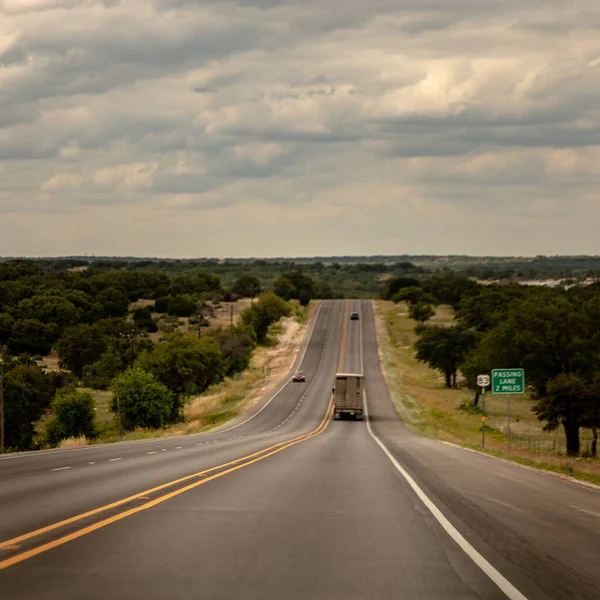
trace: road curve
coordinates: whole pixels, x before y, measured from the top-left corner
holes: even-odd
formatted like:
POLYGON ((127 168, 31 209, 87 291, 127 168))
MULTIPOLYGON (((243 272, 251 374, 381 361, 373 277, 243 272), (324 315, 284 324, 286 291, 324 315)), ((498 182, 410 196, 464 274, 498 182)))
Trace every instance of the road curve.
POLYGON ((93 448, 80 458, 75 454, 35 456, 0 463, 0 577, 2 595, 10 599, 141 598, 311 598, 496 599, 597 598, 600 588, 594 563, 598 556, 600 497, 596 491, 410 434, 395 415, 380 371, 372 310, 368 301, 323 302, 301 367, 308 374, 307 384, 290 384, 254 418, 232 430, 181 440, 159 440, 149 444, 93 448), (330 421, 330 393, 334 372, 339 369, 364 372, 370 422, 330 421), (149 494, 27 539, 29 532, 150 489, 149 494), (415 486, 441 511, 437 517, 415 493, 415 486), (489 565, 510 585, 504 591, 485 568, 489 565), (166 489, 151 489, 178 478, 187 478, 166 489), (348 321, 348 310, 361 312, 360 321, 348 321), (456 529, 458 538, 448 535, 443 519, 456 529), (8 564, 9 560, 28 554, 27 559, 8 564), (390 458, 399 462, 405 474, 394 467, 390 458), (387 455, 372 436, 387 448, 387 455))

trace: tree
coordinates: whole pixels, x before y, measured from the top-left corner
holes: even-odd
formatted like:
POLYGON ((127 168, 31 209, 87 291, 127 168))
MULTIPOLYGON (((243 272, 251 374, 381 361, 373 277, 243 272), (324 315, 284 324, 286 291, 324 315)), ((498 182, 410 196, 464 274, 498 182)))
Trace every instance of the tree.
POLYGON ((60 442, 66 439, 84 436, 88 439, 92 439, 96 436, 95 421, 95 403, 91 394, 74 389, 64 388, 57 392, 51 404, 51 409, 53 416, 52 420, 48 423, 46 429, 47 441, 52 446, 58 446, 60 442))
POLYGON ((391 298, 394 303, 403 302, 410 304, 416 304, 421 301, 421 299, 425 292, 424 292, 422 288, 415 286, 411 286, 402 288, 391 298))
POLYGON ((415 320, 420 323, 424 323, 430 319, 434 316, 435 312, 434 308, 430 304, 423 302, 419 302, 415 304, 411 304, 409 311, 410 318, 415 320))
POLYGON ((448 327, 429 325, 431 326, 420 325, 415 330, 418 336, 415 346, 417 359, 442 372, 445 377, 446 387, 450 388, 456 385, 457 372, 471 349, 475 347, 478 338, 476 333, 460 326, 448 327))
POLYGON ((50 405, 55 391, 50 377, 32 360, 25 357, 20 357, 16 359, 10 359, 3 364, 4 380, 5 422, 5 443, 7 448, 17 451, 30 450, 32 446, 35 429, 35 424, 43 415, 50 405))
POLYGON ((579 428, 585 416, 589 401, 589 391, 584 380, 580 377, 572 373, 563 373, 552 379, 547 384, 547 394, 535 405, 534 410, 540 421, 546 421, 545 430, 554 430, 561 424, 564 428, 568 455, 578 455, 580 450, 579 428))
POLYGON ((135 309, 133 313, 133 319, 136 330, 145 331, 152 333, 158 331, 157 325, 152 316, 150 309, 146 307, 141 307, 135 309))
POLYGON ((81 319, 82 315, 81 311, 77 309, 73 303, 59 295, 37 295, 30 298, 24 299, 17 305, 17 312, 22 319, 34 319, 44 323, 55 323, 61 329, 78 323, 81 319))
POLYGON ((219 345, 224 363, 224 374, 229 376, 242 371, 248 367, 256 341, 256 337, 253 330, 249 327, 240 326, 232 328, 222 328, 216 331, 213 337, 219 345))
POLYGON ((80 324, 66 330, 59 342, 57 348, 61 368, 70 369, 76 377, 81 378, 83 374, 84 367, 97 361, 105 351, 107 346, 106 337, 100 334, 92 326, 85 324, 80 324))
POLYGON ((109 408, 115 414, 120 406, 121 422, 124 429, 130 431, 138 427, 158 429, 167 425, 172 416, 174 404, 173 395, 164 384, 160 383, 153 375, 138 368, 129 370, 115 379, 112 386, 113 395, 109 408))
POLYGON ((28 353, 32 355, 40 355, 44 356, 50 353, 53 346, 60 337, 59 327, 54 323, 43 323, 35 319, 16 320, 13 326, 11 336, 7 342, 7 346, 10 351, 17 354, 22 353, 28 353))
MULTIPOLYGON (((95 363, 86 365, 83 370, 83 379, 86 385, 95 389, 107 389, 110 385, 113 379, 129 368, 131 361, 131 341, 125 338, 120 337, 116 338, 108 339, 106 350, 95 363)), ((151 351, 154 346, 153 342, 149 339, 145 338, 138 338, 135 342, 135 348, 138 354, 151 351)))
POLYGON ((478 288, 479 284, 473 281, 464 275, 453 271, 448 270, 425 279, 420 283, 425 292, 433 294, 441 303, 450 305, 456 309, 464 295, 478 288))
POLYGON ((241 318, 243 324, 249 326, 254 330, 258 343, 262 344, 266 343, 269 326, 278 321, 284 316, 289 316, 291 313, 291 308, 288 303, 278 296, 273 293, 268 293, 261 296, 258 301, 254 305, 242 312, 241 318))
POLYGON ((261 291, 260 281, 257 277, 250 275, 241 275, 235 282, 232 289, 234 293, 242 297, 254 299, 261 291))
POLYGON ((120 289, 112 287, 108 287, 97 294, 96 299, 102 307, 103 314, 107 317, 125 317, 128 312, 129 300, 125 293, 120 289))
POLYGON ((411 287, 419 287, 419 281, 413 278, 405 277, 395 277, 386 281, 381 294, 382 300, 391 300, 401 289, 411 287))
POLYGON ((167 311, 169 315, 180 317, 189 317, 197 313, 198 308, 196 302, 188 295, 184 295, 180 296, 174 296, 169 299, 168 307, 167 311))
POLYGON ((152 374, 171 391, 175 394, 172 418, 175 421, 180 419, 183 405, 183 399, 190 394, 204 392, 209 386, 222 380, 224 366, 219 347, 215 340, 208 338, 199 339, 191 335, 176 331, 168 336, 166 342, 155 346, 152 351, 142 353, 136 362, 136 366, 152 374))

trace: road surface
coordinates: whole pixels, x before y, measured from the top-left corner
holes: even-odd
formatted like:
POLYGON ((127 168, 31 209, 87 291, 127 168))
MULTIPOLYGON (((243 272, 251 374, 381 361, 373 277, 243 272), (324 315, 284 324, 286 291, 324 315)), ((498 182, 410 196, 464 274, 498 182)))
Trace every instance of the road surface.
POLYGON ((12 456, 0 460, 0 584, 3 599, 127 599, 332 598, 472 599, 600 599, 600 492, 586 487, 410 434, 395 415, 380 371, 371 305, 365 301, 324 301, 300 364, 308 382, 284 385, 280 392, 221 430, 208 434, 12 456), (369 421, 331 421, 331 388, 336 370, 364 371, 369 421), (360 321, 349 321, 349 310, 360 311, 360 321))

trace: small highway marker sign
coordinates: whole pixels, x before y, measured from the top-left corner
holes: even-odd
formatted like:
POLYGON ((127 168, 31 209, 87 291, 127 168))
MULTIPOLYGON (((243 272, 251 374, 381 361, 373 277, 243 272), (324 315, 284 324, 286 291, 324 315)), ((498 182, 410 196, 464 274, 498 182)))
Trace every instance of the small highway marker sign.
POLYGON ((492 372, 492 394, 523 394, 525 391, 525 378, 523 369, 494 369, 492 372))
POLYGON ((480 387, 488 387, 490 384, 490 376, 485 374, 483 374, 477 376, 477 386, 480 387))

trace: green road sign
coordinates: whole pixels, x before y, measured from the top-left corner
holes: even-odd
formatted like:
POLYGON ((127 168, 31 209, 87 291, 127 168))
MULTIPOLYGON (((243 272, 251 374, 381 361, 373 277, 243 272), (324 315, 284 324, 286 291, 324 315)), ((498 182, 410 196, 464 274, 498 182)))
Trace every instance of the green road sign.
POLYGON ((492 372, 492 394, 523 394, 525 391, 525 378, 523 369, 494 369, 492 372))

